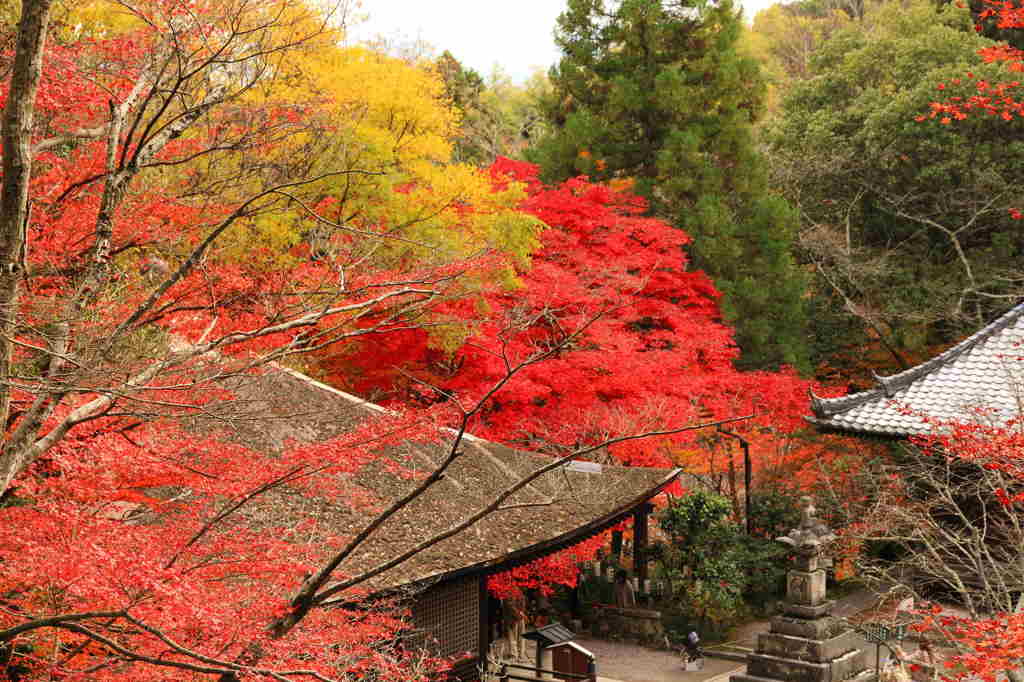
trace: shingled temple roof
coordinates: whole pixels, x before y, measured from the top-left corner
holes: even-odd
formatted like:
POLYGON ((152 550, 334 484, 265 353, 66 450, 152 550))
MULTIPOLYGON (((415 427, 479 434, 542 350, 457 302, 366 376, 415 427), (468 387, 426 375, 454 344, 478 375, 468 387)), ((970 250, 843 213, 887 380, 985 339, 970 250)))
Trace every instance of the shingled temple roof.
MULTIPOLYGON (((492 513, 473 526, 441 542, 371 580, 367 586, 376 591, 419 582, 478 572, 493 572, 527 562, 579 542, 615 525, 677 478, 680 470, 587 465, 560 467, 541 476, 507 500, 508 510, 492 513)), ((340 567, 346 575, 355 575, 377 565, 458 522, 493 499, 510 484, 552 460, 548 456, 520 451, 468 435, 462 445, 464 454, 455 461, 442 480, 388 521, 340 567)), ((233 420, 230 439, 272 455, 291 443, 319 442, 344 433, 383 409, 285 368, 272 368, 231 387, 236 402, 243 407, 249 418, 233 420)), ((352 535, 373 519, 373 513, 352 504, 350 499, 334 499, 277 491, 246 510, 247 523, 289 526, 311 517, 322 522, 318 525, 335 539, 352 535)), ((348 479, 354 498, 377 499, 377 510, 405 494, 419 482, 381 463, 363 468, 348 479)), ((387 458, 424 473, 431 472, 448 452, 449 443, 406 443, 387 453, 387 458)), ((206 429, 196 422, 190 428, 206 429)))
POLYGON ((1021 413, 1024 381, 1024 302, 973 335, 927 362, 889 377, 876 377, 880 387, 838 398, 820 398, 811 394, 811 405, 814 415, 807 420, 824 429, 903 437, 928 433, 933 429, 930 422, 959 421, 973 422, 983 419, 989 422, 1003 423, 1021 413))

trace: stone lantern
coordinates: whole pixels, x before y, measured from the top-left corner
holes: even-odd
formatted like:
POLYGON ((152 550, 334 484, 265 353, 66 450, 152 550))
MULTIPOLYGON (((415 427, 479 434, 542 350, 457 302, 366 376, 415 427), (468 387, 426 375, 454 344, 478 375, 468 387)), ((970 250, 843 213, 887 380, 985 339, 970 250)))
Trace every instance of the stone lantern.
POLYGON ((795 555, 795 565, 787 573, 787 595, 782 614, 773 618, 769 632, 759 634, 756 651, 748 656, 747 673, 731 676, 731 682, 767 682, 771 680, 784 680, 788 682, 868 682, 876 679, 874 670, 869 667, 869 652, 860 650, 860 638, 830 615, 834 602, 827 598, 825 567, 831 563, 825 554, 828 545, 835 540, 835 536, 825 524, 816 518, 816 510, 810 497, 801 497, 801 521, 799 526, 777 540, 791 547, 795 555))

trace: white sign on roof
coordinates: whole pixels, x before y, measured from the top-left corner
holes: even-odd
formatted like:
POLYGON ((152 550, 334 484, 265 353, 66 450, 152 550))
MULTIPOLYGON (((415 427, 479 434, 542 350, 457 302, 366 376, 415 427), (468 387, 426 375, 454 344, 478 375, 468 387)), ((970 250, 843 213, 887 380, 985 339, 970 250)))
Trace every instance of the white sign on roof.
POLYGON ((598 463, 585 461, 570 461, 566 466, 567 470, 585 473, 594 473, 598 474, 602 473, 602 465, 598 463))

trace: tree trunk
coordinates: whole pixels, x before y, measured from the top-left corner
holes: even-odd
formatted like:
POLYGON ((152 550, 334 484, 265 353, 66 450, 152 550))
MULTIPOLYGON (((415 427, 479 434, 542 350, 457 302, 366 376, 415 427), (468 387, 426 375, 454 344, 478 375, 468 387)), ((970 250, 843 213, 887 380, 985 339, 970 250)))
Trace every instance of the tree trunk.
MULTIPOLYGON (((31 135, 33 126, 35 100, 40 80, 47 27, 52 0, 23 0, 22 10, 10 87, 2 124, 3 164, 3 178, 0 193, 0 424, 7 425, 11 407, 11 391, 10 382, 13 347, 12 339, 16 331, 20 281, 24 275, 29 188, 32 165, 31 135)), ((5 490, 19 466, 16 453, 5 450, 0 453, 0 491, 5 490)))

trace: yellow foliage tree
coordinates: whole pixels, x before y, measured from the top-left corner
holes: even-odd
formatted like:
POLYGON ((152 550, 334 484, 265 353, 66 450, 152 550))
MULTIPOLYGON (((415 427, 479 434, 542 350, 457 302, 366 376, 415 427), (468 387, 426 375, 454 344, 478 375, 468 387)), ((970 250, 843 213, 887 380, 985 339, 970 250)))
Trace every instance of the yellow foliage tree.
MULTIPOLYGON (((292 178, 324 177, 324 181, 277 193, 276 201, 290 205, 290 211, 271 210, 236 223, 210 258, 245 264, 246 269, 267 272, 289 267, 308 254, 337 261, 338 271, 435 270, 483 255, 498 255, 455 269, 462 274, 451 288, 452 295, 469 295, 482 285, 515 286, 515 267, 525 267, 544 224, 518 209, 526 193, 514 183, 497 192, 487 172, 453 160, 454 144, 460 133, 459 115, 446 96, 444 83, 434 64, 409 62, 363 47, 343 46, 341 30, 331 28, 332 17, 301 1, 282 3, 247 3, 243 0, 203 0, 216 3, 242 3, 239 30, 265 23, 273 27, 260 39, 293 49, 274 49, 246 62, 245 71, 230 62, 209 67, 195 91, 223 87, 242 89, 231 107, 201 118, 176 140, 177 145, 218 150, 146 175, 146 192, 191 196, 196 204, 235 206, 261 189, 292 178)), ((58 28, 74 40, 83 34, 102 38, 134 31, 145 18, 137 6, 132 14, 114 0, 68 1, 58 28)), ((172 263, 181 254, 162 252, 156 255, 172 263)), ((261 44, 243 46, 258 56, 261 44)))
POLYGON ((309 212, 301 207, 288 224, 250 225, 256 231, 245 240, 249 248, 254 237, 280 252, 305 240, 311 248, 326 249, 347 226, 354 234, 377 233, 387 238, 369 242, 375 265, 389 267, 408 261, 436 265, 484 252, 499 252, 521 266, 535 247, 541 223, 516 208, 525 195, 518 187, 495 192, 489 176, 474 166, 453 162, 452 154, 460 123, 456 109, 446 101, 443 81, 432 63, 413 64, 365 48, 331 45, 307 51, 281 66, 272 86, 252 95, 262 99, 269 109, 300 111, 304 129, 270 152, 281 164, 308 163, 307 173, 343 172, 329 183, 329 193, 316 197, 317 204, 329 208, 328 221, 311 222, 309 212))
POLYGON ((760 11, 755 16, 748 40, 748 46, 751 53, 762 61, 773 81, 781 87, 793 80, 799 80, 807 77, 811 57, 817 47, 833 33, 851 22, 849 15, 840 9, 829 7, 827 3, 821 4, 808 3, 804 4, 775 4, 760 11))

